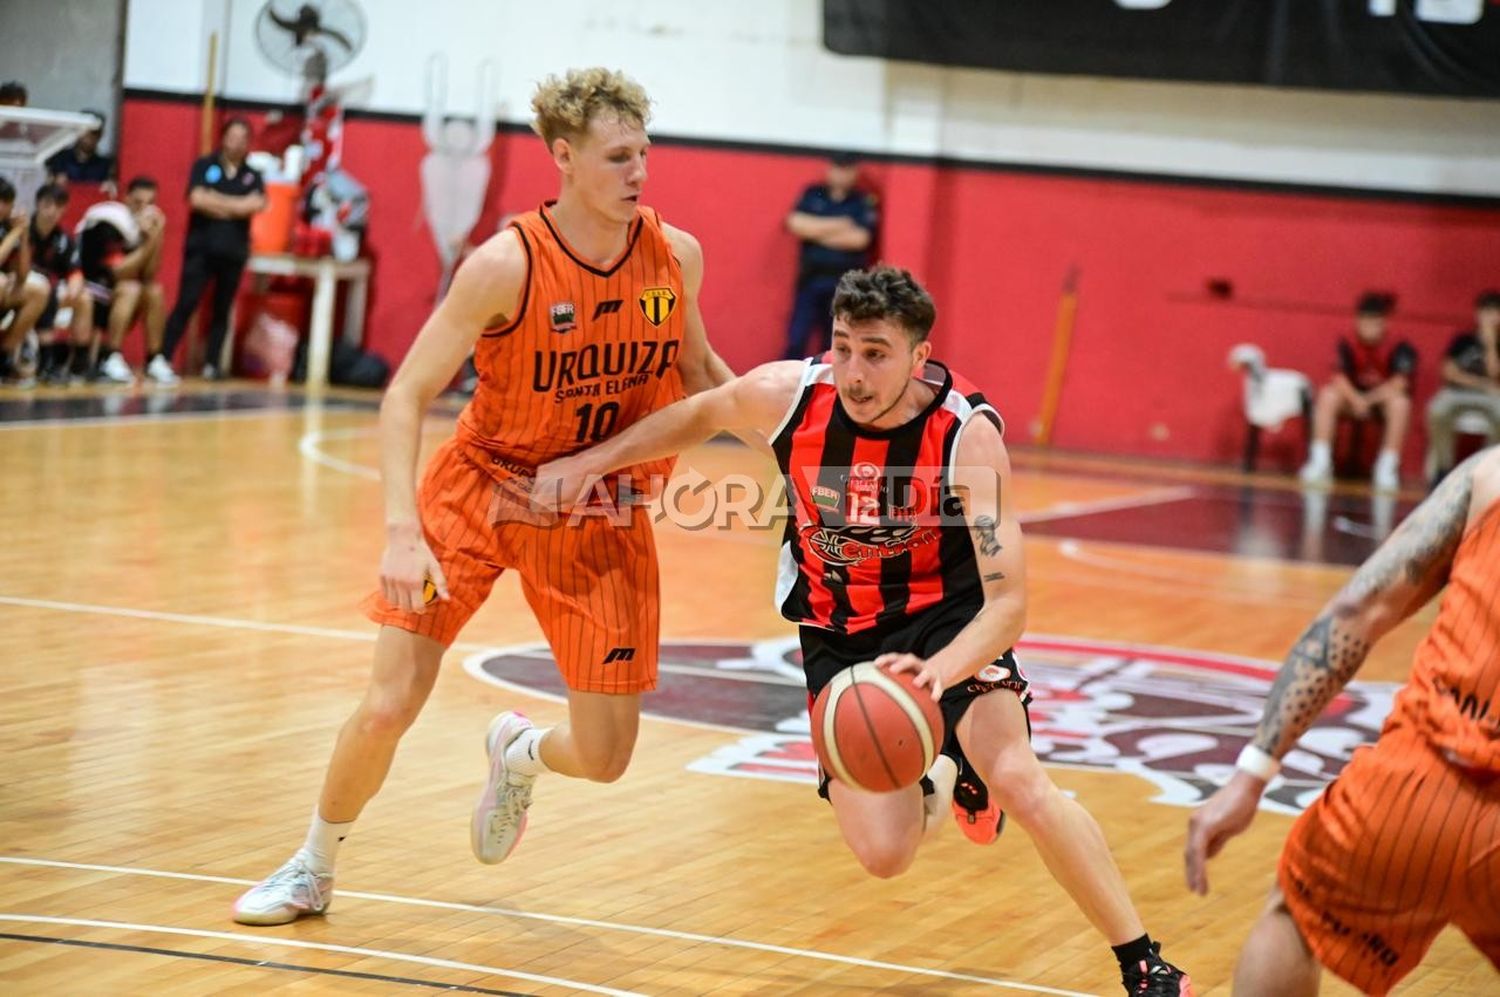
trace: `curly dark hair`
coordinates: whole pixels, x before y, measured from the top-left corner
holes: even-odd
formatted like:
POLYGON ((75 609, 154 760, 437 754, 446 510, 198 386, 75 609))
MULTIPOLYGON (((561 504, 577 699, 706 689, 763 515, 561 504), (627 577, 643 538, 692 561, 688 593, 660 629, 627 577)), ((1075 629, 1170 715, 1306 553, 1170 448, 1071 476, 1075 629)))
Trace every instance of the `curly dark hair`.
POLYGON ((879 265, 867 270, 852 270, 845 273, 838 283, 832 303, 833 314, 854 322, 888 319, 900 324, 909 334, 914 346, 926 340, 935 321, 936 311, 932 298, 907 270, 886 265, 879 265))

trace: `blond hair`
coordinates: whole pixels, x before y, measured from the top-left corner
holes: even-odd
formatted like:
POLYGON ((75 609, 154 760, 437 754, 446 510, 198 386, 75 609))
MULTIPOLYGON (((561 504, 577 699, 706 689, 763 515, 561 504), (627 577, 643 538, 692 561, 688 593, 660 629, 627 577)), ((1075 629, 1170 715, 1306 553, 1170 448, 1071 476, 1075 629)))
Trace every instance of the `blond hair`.
POLYGON ((575 142, 585 134, 591 121, 602 114, 611 114, 644 128, 650 117, 650 99, 640 85, 619 71, 593 67, 585 69, 569 69, 563 77, 550 75, 538 84, 531 105, 535 115, 532 127, 550 149, 557 138, 564 138, 575 142))

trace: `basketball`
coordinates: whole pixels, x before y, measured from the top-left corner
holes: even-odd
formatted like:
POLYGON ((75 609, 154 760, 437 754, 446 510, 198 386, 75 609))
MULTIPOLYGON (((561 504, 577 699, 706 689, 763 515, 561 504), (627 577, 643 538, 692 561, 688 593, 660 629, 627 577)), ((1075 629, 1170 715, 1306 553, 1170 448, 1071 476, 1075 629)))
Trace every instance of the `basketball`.
POLYGON ((934 762, 945 736, 941 712, 927 690, 915 687, 910 673, 893 673, 866 661, 839 672, 817 695, 811 714, 812 737, 821 766, 828 774, 849 785, 873 792, 891 792, 917 783, 934 762))

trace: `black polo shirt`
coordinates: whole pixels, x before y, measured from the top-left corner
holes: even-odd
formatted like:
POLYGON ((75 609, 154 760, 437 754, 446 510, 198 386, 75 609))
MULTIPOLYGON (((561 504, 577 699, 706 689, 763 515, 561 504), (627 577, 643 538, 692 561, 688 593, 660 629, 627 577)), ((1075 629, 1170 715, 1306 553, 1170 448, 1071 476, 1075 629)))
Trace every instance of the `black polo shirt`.
MULTIPOLYGON (((873 234, 878 222, 878 211, 873 195, 857 189, 849 191, 843 199, 835 199, 826 185, 815 185, 805 188, 793 211, 825 218, 846 217, 873 234)), ((868 259, 868 250, 848 251, 823 246, 813 241, 802 241, 799 262, 799 280, 817 276, 839 276, 848 270, 864 267, 868 259)))
POLYGON ((46 161, 46 169, 52 174, 61 174, 71 182, 102 183, 113 178, 115 165, 113 157, 96 152, 87 159, 80 158, 76 146, 62 150, 46 161))
MULTIPOLYGON (((187 252, 230 257, 245 257, 249 256, 250 218, 232 219, 213 218, 195 211, 191 215, 184 245, 187 252)), ((242 196, 264 191, 264 183, 259 173, 243 163, 232 175, 218 155, 214 154, 200 158, 193 164, 188 187, 189 197, 193 189, 202 187, 227 196, 242 196)))

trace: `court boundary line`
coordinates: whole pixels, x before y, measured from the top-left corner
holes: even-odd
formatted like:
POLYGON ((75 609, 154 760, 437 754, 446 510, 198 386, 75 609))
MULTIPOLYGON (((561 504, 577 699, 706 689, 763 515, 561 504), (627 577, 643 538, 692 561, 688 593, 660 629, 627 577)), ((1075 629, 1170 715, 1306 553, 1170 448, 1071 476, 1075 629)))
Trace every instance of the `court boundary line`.
POLYGON ((303 940, 274 935, 259 935, 127 922, 45 915, 0 913, 0 922, 63 925, 181 936, 256 945, 266 945, 329 952, 366 958, 375 958, 515 979, 538 984, 572 987, 582 991, 614 997, 639 997, 638 992, 622 990, 547 975, 386 950, 303 940))
MULTIPOLYGON (((1006 989, 1068 997, 1091 997, 1081 992, 941 970, 721 936, 569 916, 373 892, 340 890, 339 897, 434 909, 483 914, 628 933, 747 950, 849 966, 960 981, 1006 989)), ((124 866, 117 866, 0 855, 0 864, 87 871, 233 885, 255 885, 254 880, 124 866)), ((387 955, 382 951, 308 942, 271 935, 265 936, 197 929, 157 928, 166 932, 229 940, 250 940, 367 955, 387 955)), ((120 923, 0 913, 0 921, 15 920, 93 925, 151 931, 151 926, 142 927, 120 923)), ((388 953, 397 960, 488 972, 489 968, 399 953, 388 953)), ((495 970, 496 974, 526 978, 515 971, 495 970)), ((628 993, 591 987, 593 993, 628 993)))
MULTIPOLYGON (((14 431, 36 428, 94 428, 116 426, 133 426, 145 424, 248 419, 275 416, 304 415, 310 409, 297 408, 229 409, 151 413, 147 412, 124 414, 113 416, 83 416, 74 418, 64 417, 30 420, 0 420, 0 431, 14 431)), ((324 409, 325 414, 362 413, 363 409, 324 409)))
POLYGON ((353 979, 374 981, 461 993, 473 993, 503 997, 528 997, 521 992, 425 980, 417 978, 276 962, 216 954, 129 944, 5 932, 0 932, 0 941, 44 944, 222 963, 250 968, 276 970, 353 979))

